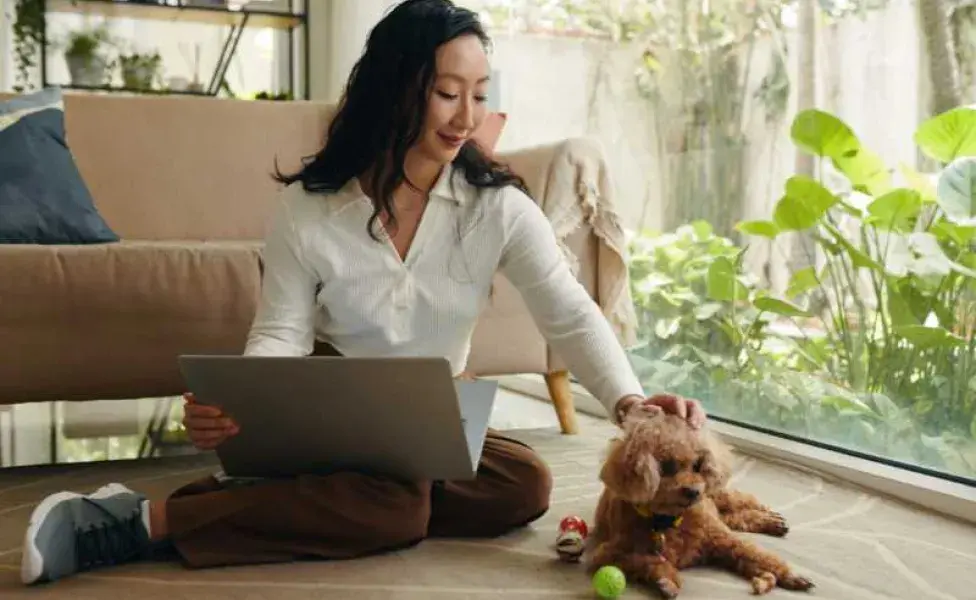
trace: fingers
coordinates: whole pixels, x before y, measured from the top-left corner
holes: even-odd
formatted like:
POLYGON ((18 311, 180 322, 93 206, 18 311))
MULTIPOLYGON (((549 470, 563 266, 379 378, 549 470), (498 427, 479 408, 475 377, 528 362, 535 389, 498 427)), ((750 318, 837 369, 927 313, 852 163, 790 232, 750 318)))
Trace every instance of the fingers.
POLYGON ((658 394, 648 399, 647 403, 659 407, 667 413, 676 415, 684 419, 688 419, 688 410, 684 398, 671 394, 658 394))
POLYGON ((229 438, 239 433, 239 428, 235 425, 225 428, 197 428, 187 427, 187 434, 194 446, 198 449, 203 450, 207 450, 215 448, 229 438))
POLYGON ((686 400, 687 410, 687 418, 692 427, 697 429, 703 427, 707 419, 706 412, 700 402, 692 399, 686 400))
POLYGON ((656 407, 666 413, 675 415, 685 420, 695 429, 701 428, 707 420, 707 416, 703 407, 697 400, 683 398, 683 397, 671 394, 658 394, 647 399, 644 404, 645 407, 656 407))
POLYGON ((215 417, 219 417, 223 415, 223 411, 219 407, 199 404, 195 403, 195 401, 188 401, 184 406, 184 413, 202 417, 204 416, 215 417))
POLYGON ((215 448, 228 438, 239 433, 239 426, 218 407, 198 404, 192 393, 188 393, 183 395, 185 400, 183 424, 191 441, 196 448, 202 450, 209 450, 215 448))
POLYGON ((657 415, 665 411, 662 407, 655 404, 646 403, 641 406, 641 409, 650 415, 657 415))
POLYGON ((218 418, 206 417, 200 417, 188 414, 184 416, 183 423, 188 430, 211 431, 209 430, 226 431, 234 428, 235 424, 231 418, 227 417, 218 418))

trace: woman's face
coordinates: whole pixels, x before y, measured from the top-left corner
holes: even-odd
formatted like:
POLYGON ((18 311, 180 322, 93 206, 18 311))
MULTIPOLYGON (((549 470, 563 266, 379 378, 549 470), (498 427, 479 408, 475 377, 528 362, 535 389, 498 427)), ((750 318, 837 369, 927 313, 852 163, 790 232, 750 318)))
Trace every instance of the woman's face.
POLYGON ((436 73, 429 99, 423 132, 416 148, 426 157, 445 165, 453 160, 462 146, 480 126, 487 113, 487 95, 490 66, 485 50, 480 40, 475 35, 464 35, 442 45, 436 52, 436 73))

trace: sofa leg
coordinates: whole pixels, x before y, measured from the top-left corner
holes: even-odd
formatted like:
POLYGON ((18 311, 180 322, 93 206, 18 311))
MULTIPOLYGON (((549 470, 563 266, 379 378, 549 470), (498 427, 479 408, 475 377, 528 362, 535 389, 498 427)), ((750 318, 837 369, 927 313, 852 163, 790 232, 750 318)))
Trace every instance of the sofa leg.
POLYGON ((556 411, 562 433, 567 434, 577 434, 578 430, 573 395, 570 384, 570 379, 568 371, 558 371, 545 375, 548 391, 556 411))

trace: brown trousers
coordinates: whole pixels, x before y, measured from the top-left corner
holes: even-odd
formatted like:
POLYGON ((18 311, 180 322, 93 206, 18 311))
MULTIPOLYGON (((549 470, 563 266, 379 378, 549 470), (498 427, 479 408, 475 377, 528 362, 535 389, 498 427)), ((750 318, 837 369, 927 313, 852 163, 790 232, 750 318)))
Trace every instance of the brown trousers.
MULTIPOLYGON (((541 457, 526 445, 489 429, 475 480, 454 482, 407 482, 352 472, 225 486, 211 476, 178 489, 167 501, 167 519, 171 544, 189 567, 208 567, 288 561, 305 558, 343 559, 415 545, 426 537, 494 537, 532 522, 547 512, 552 484, 551 473, 541 457)), ((317 343, 313 355, 340 355, 329 344, 317 343)))
POLYGON ((213 476, 190 484, 176 491, 167 501, 167 518, 173 546, 188 566, 196 568, 287 561, 305 558, 344 559, 410 546, 427 537, 494 537, 532 522, 547 511, 552 482, 548 468, 534 451, 521 443, 489 431, 477 477, 471 481, 409 483, 352 472, 278 480, 235 486, 222 486, 213 476))

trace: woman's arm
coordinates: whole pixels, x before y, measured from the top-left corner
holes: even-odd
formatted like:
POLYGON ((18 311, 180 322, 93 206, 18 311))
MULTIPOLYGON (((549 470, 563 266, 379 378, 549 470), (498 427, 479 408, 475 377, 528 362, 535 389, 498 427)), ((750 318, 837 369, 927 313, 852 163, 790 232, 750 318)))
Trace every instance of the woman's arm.
POLYGON ((506 237, 499 269, 519 291, 542 334, 588 391, 605 406, 612 420, 616 421, 618 403, 625 398, 636 400, 644 398, 644 392, 618 339, 597 305, 571 271, 559 247, 549 220, 533 200, 515 188, 505 188, 498 200, 503 203, 506 237))
POLYGON ((315 297, 318 278, 313 270, 307 265, 293 215, 294 206, 289 195, 294 192, 286 191, 273 216, 270 229, 266 237, 263 255, 264 268, 261 295, 255 318, 249 333, 245 355, 282 356, 299 356, 311 354, 314 343, 315 297))

